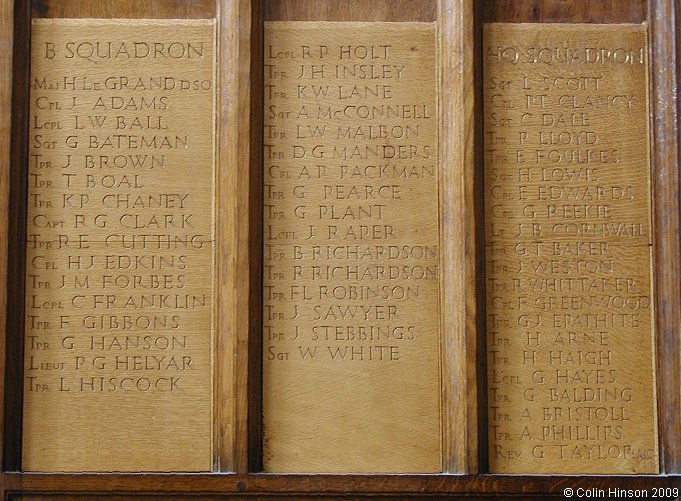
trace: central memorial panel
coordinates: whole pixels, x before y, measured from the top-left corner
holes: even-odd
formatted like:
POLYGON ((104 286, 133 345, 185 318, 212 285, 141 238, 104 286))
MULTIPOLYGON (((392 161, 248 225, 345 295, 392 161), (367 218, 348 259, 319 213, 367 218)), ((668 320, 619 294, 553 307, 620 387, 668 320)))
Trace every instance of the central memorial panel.
POLYGON ((264 282, 263 417, 264 469, 269 472, 427 473, 441 471, 440 393, 438 168, 435 23, 267 22, 265 26, 264 225, 264 282))

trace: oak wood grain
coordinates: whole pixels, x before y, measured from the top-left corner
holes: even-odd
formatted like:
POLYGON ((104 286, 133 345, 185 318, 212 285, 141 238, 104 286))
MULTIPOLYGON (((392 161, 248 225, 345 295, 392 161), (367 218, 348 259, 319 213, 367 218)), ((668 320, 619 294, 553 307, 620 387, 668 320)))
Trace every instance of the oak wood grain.
MULTIPOLYGON (((216 193, 234 189, 235 169, 231 168, 235 154, 235 144, 238 138, 234 120, 233 104, 238 96, 234 83, 237 73, 229 70, 237 65, 236 50, 238 40, 237 31, 226 27, 235 26, 238 13, 234 3, 219 2, 217 11, 218 27, 217 33, 218 55, 217 77, 218 81, 217 110, 217 178, 216 193)), ((237 331, 234 316, 221 314, 217 316, 214 383, 216 390, 214 425, 215 429, 216 456, 214 468, 218 471, 228 472, 235 471, 235 448, 237 424, 236 395, 238 387, 234 384, 237 367, 236 352, 237 331)), ((217 247, 217 302, 222 311, 233 311, 236 301, 235 289, 234 256, 236 229, 235 203, 226 203, 216 212, 217 247)))
POLYGON ((445 471, 452 473, 470 473, 478 471, 478 432, 480 379, 481 375, 478 371, 478 310, 480 286, 479 275, 479 240, 476 234, 476 219, 480 209, 476 186, 476 100, 479 94, 475 91, 476 57, 476 29, 474 23, 474 6, 472 2, 441 1, 439 5, 440 47, 440 130, 441 208, 442 268, 440 313, 442 325, 442 347, 443 457, 445 471))
POLYGON ((33 494, 61 493, 86 496, 120 494, 138 496, 156 493, 160 495, 202 494, 222 498, 235 495, 251 496, 257 500, 260 496, 313 496, 332 495, 349 497, 376 494, 401 499, 411 499, 415 497, 480 495, 484 499, 495 499, 499 496, 514 496, 518 498, 565 498, 562 491, 567 487, 577 489, 617 487, 623 489, 649 489, 664 486, 681 488, 681 476, 635 476, 613 477, 596 476, 448 475, 283 475, 260 474, 238 475, 210 474, 138 475, 113 474, 109 475, 77 474, 26 474, 4 473, 1 479, 9 492, 22 491, 33 494))
POLYGON ((263 146, 264 70, 262 56, 264 52, 264 32, 258 28, 264 26, 262 3, 251 4, 250 19, 250 30, 248 34, 248 53, 250 64, 250 78, 242 81, 243 92, 249 91, 251 128, 249 132, 251 144, 250 155, 249 205, 248 216, 251 223, 250 227, 248 252, 250 257, 249 278, 251 288, 249 298, 249 352, 248 405, 250 416, 248 423, 248 472, 262 471, 262 353, 263 333, 262 322, 263 300, 262 290, 263 276, 263 206, 260 202, 263 191, 263 146))
POLYGON ((660 464, 661 472, 676 473, 681 471, 681 397, 681 368, 678 355, 681 351, 681 314, 678 301, 681 285, 678 264, 681 260, 680 238, 679 161, 681 157, 678 122, 679 96, 675 90, 681 74, 681 66, 678 62, 678 52, 681 42, 678 26, 681 21, 681 9, 671 0, 639 0, 630 2, 606 1, 591 2, 554 0, 492 0, 481 2, 483 22, 550 22, 649 23, 650 56, 651 164, 652 172, 654 245, 653 249, 655 294, 656 298, 656 361, 658 405, 660 464))
POLYGON ((633 0, 629 1, 613 0, 482 0, 483 22, 509 22, 586 23, 640 23, 646 20, 647 4, 646 0, 633 0))
POLYGON ((681 473, 681 347, 681 264, 681 167, 678 90, 680 65, 678 60, 681 35, 679 31, 680 13, 679 4, 665 0, 651 0, 649 10, 649 42, 652 56, 650 60, 650 77, 651 95, 650 102, 653 209, 654 245, 654 282, 656 287, 657 361, 658 416, 659 422, 661 462, 662 471, 669 473, 681 473))
POLYGON ((411 21, 432 22, 437 20, 437 0, 262 0, 264 20, 269 21, 358 21, 399 22, 411 21))
POLYGON ((262 146, 262 32, 259 1, 220 1, 221 39, 223 49, 221 115, 222 126, 226 134, 221 143, 221 161, 225 166, 224 187, 231 195, 223 208, 227 242, 221 258, 223 269, 221 277, 230 284, 223 290, 232 316, 224 318, 225 323, 220 335, 222 343, 228 342, 234 344, 232 382, 228 381, 226 372, 220 375, 224 379, 223 387, 233 385, 232 392, 224 391, 220 399, 234 398, 234 404, 223 401, 222 406, 234 405, 234 422, 229 425, 234 431, 234 453, 225 448, 221 454, 221 471, 232 470, 239 472, 260 470, 261 444, 261 378, 260 373, 262 333, 261 323, 262 245, 262 146))
POLYGON ((171 19, 214 18, 216 13, 216 0, 150 0, 138 1, 116 0, 97 1, 85 0, 27 0, 31 5, 32 17, 57 18, 123 18, 140 19, 144 18, 171 19))

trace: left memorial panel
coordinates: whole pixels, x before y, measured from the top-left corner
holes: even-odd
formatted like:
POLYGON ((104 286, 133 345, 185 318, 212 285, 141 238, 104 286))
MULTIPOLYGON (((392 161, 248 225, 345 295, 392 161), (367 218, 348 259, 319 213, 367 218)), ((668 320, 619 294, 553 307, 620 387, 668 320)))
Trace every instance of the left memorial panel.
POLYGON ((32 24, 31 47, 26 263, 24 384, 22 469, 28 471, 209 471, 212 465, 212 444, 215 229, 215 20, 155 20, 35 19, 32 24))

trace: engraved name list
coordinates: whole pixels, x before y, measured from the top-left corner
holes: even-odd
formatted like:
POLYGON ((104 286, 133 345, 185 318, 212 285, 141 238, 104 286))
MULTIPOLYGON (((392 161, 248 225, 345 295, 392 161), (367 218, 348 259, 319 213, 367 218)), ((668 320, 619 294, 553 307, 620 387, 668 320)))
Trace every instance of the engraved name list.
POLYGON ((498 473, 656 473, 658 469, 655 409, 650 203, 646 75, 646 32, 643 26, 593 25, 553 25, 549 26, 490 24, 484 30, 484 130, 489 441, 490 469, 498 473))
POLYGON ((266 24, 265 61, 264 196, 264 459, 266 471, 319 472, 435 472, 440 470, 438 289, 439 285, 437 123, 434 25, 423 23, 337 23, 271 22, 266 24))
POLYGON ((211 469, 213 285, 214 125, 214 25, 213 21, 93 20, 34 20, 32 38, 26 263, 25 377, 23 469, 43 471, 194 471, 211 469))

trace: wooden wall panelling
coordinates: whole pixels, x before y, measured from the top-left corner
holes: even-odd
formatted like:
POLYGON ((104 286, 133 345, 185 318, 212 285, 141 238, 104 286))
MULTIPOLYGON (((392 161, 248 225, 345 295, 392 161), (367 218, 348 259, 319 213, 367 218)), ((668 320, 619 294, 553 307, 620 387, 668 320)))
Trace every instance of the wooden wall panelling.
MULTIPOLYGON (((5 436, 5 427, 6 408, 5 404, 6 386, 6 367, 7 359, 6 328, 7 278, 8 216, 9 178, 11 123, 12 71, 12 59, 5 56, 0 58, 0 114, 0 167, 2 173, 0 179, 0 221, 2 221, 0 228, 0 476, 4 470, 6 462, 4 453, 7 443, 5 436)), ((13 5, 3 0, 0 4, 0 45, 5 53, 13 51, 13 5)), ((0 484, 0 496, 4 497, 4 486, 0 484)))
MULTIPOLYGON (((7 492, 49 493, 64 492, 79 493, 87 498, 96 495, 116 493, 144 493, 163 492, 170 496, 185 492, 202 492, 215 498, 243 494, 256 496, 266 492, 303 493, 313 496, 323 492, 349 495, 372 492, 414 496, 427 492, 448 495, 454 494, 495 493, 499 496, 551 496, 561 499, 564 487, 607 487, 613 485, 613 478, 617 478, 617 486, 623 488, 650 488, 654 486, 681 487, 681 476, 604 477, 558 477, 485 475, 440 477, 436 476, 321 476, 238 475, 234 476, 198 475, 67 475, 0 473, 0 494, 7 492)), ((12 45, 13 31, 11 24, 13 0, 0 0, 0 42, 3 48, 3 55, 0 59, 0 78, 6 83, 9 58, 5 48, 12 45)), ((640 22, 645 20, 645 2, 621 2, 615 0, 613 11, 621 18, 618 22, 640 22)), ((542 14, 541 8, 547 2, 527 2, 531 7, 523 20, 538 19, 542 14)), ((678 22, 681 9, 674 8, 672 0, 650 0, 666 7, 663 12, 675 14, 678 22)), ((4 162, 9 150, 5 130, 0 127, 0 157, 4 162)), ((584 4, 593 4, 595 9, 603 10, 599 5, 604 2, 567 2, 554 0, 552 4, 564 7, 576 3, 578 12, 584 4)), ((679 255, 672 238, 668 254, 670 262, 679 262, 679 255)), ((669 29, 669 18, 660 15, 658 29, 660 34, 669 29)), ((507 8, 508 18, 491 19, 502 23, 521 18, 507 8)), ((674 176, 678 179, 677 163, 668 162, 674 176)), ((0 89, 0 99, 8 99, 5 84, 0 89)), ((3 177, 0 181, 0 198, 7 188, 3 177)), ((676 205, 678 214, 679 199, 670 197, 669 206, 676 205)), ((509 5, 513 2, 496 0, 494 6, 509 5)), ((493 2, 486 0, 475 4, 484 8, 493 2)), ((678 398, 678 393, 669 388, 672 398, 678 398)), ((7 118, 7 107, 2 106, 3 118, 7 118)), ((91 6, 94 2, 81 0, 82 5, 91 6)), ((594 22, 603 22, 602 18, 592 17, 594 22)), ((545 20, 557 22, 565 19, 554 18, 545 20)), ((678 150, 678 137, 672 147, 678 150)), ((0 336, 0 355, 2 350, 2 332, 0 336)), ((667 273, 673 268, 666 268, 662 273, 667 273)), ((669 454, 678 459, 679 454, 669 454)), ((657 29, 651 25, 651 33, 657 29)), ((668 471, 670 462, 665 461, 668 471)), ((4 119, 2 124, 10 123, 4 119)), ((678 326, 675 331, 678 337, 678 326)))
MULTIPOLYGON (((259 222, 259 204, 249 203, 248 190, 258 192, 260 185, 256 177, 249 177, 247 165, 257 165, 260 150, 257 146, 258 139, 253 137, 254 147, 249 149, 242 146, 250 144, 249 131, 258 131, 259 111, 252 111, 253 126, 243 118, 249 107, 249 98, 253 98, 256 105, 250 109, 257 110, 257 85, 250 85, 250 81, 256 81, 260 66, 257 59, 260 32, 250 29, 250 15, 257 17, 259 3, 241 2, 220 2, 221 24, 230 28, 221 30, 221 42, 227 49, 221 52, 225 59, 221 76, 225 82, 221 94, 230 93, 229 97, 222 100, 221 145, 221 183, 227 188, 238 186, 239 197, 234 215, 229 213, 229 203, 225 213, 218 211, 220 220, 219 226, 227 237, 234 234, 234 253, 225 253, 234 259, 219 260, 219 277, 223 286, 230 280, 239 280, 234 287, 225 286, 219 300, 224 304, 239 301, 238 313, 232 320, 221 314, 219 329, 221 333, 216 359, 216 381, 224 389, 216 388, 225 398, 218 400, 219 410, 217 417, 222 424, 216 427, 216 440, 220 445, 219 470, 226 471, 232 470, 234 461, 230 459, 229 433, 234 431, 233 421, 218 416, 233 413, 231 397, 235 395, 239 412, 236 423, 238 437, 249 437, 250 448, 246 442, 237 444, 241 471, 246 471, 247 451, 259 451, 259 396, 258 362, 254 361, 253 354, 260 351, 258 347, 259 334, 249 339, 243 333, 258 332, 259 287, 252 287, 253 295, 249 293, 248 282, 259 283, 259 275, 257 243, 261 237, 259 222), (235 360, 251 362, 231 368, 232 358, 226 354, 234 332, 238 337, 239 353, 235 360), (236 377, 236 393, 230 393, 227 387, 232 376, 236 377), (228 71, 232 64, 241 65, 238 72, 228 71), (236 273, 236 268, 250 270, 250 274, 236 273), (256 47, 255 56, 251 57, 251 43, 256 47), (250 242, 251 248, 245 252, 244 242, 250 242), (228 166, 239 165, 237 169, 228 166)), ((61 1, 33 2, 33 15, 44 17, 211 17, 214 12, 213 1, 183 2, 161 0, 137 5, 129 2, 77 2, 61 1)), ((251 470, 258 470, 258 452, 251 454, 251 470)))
POLYGON ((661 460, 661 472, 681 474, 681 300, 681 204, 680 145, 678 86, 679 82, 679 67, 678 52, 680 47, 679 18, 680 5, 673 0, 650 0, 648 13, 650 57, 649 67, 651 143, 654 244, 653 251, 656 301, 657 369, 658 413, 661 460))
MULTIPOLYGON (((681 48, 681 9, 678 5, 674 7, 675 13, 675 37, 676 81, 676 89, 681 81, 681 63, 679 60, 679 48, 681 48)), ((676 113, 677 135, 677 141, 676 165, 679 166, 678 183, 681 187, 681 117, 678 116, 681 112, 681 95, 677 91, 676 113)), ((677 448, 677 452, 674 456, 676 465, 673 472, 681 472, 681 467, 679 464, 681 461, 681 453, 677 448)), ((678 201, 679 208, 678 215, 681 222, 681 188, 680 186, 678 201)), ((678 392, 674 394, 680 401, 677 407, 681 406, 681 397, 678 392)), ((681 327, 678 327, 672 331, 681 334, 681 327)), ((681 255, 681 249, 679 249, 677 254, 681 255)), ((681 383, 677 383, 677 387, 681 386, 681 383)), ((681 234, 677 241, 681 240, 681 234)), ((681 413, 676 411, 677 416, 681 413)), ((677 261, 681 261, 681 256, 677 261)), ((665 442, 664 447, 668 447, 665 442)), ((679 379, 681 382, 681 375, 679 379)))
POLYGON ((211 471, 213 462, 213 389, 214 276, 215 86, 215 19, 53 19, 32 20, 30 135, 28 173, 29 181, 27 214, 25 363, 22 470, 29 471, 211 471), (167 58, 106 56, 87 69, 88 87, 78 75, 84 70, 83 54, 69 58, 67 40, 82 48, 83 41, 100 40, 168 48, 168 40, 191 40, 196 52, 179 60, 167 58), (112 84, 119 74, 144 84, 146 91, 112 84), (156 112, 139 119, 140 93, 156 112), (203 90, 179 89, 177 81, 201 80, 203 90), (71 241, 82 233, 87 245, 49 244, 58 240, 71 241), (83 116, 95 112, 100 117, 94 126, 83 124, 83 116), (119 170, 112 172, 111 158, 118 159, 119 170), (106 141, 112 138, 131 140, 114 144, 106 141), (42 104, 46 99, 53 103, 51 111, 42 104), (35 81, 54 88, 46 92, 35 81), (129 158, 140 159, 141 164, 131 165, 129 158), (164 88, 154 93, 152 82, 164 88), (160 157, 158 149, 173 149, 160 157), (175 80, 159 80, 159 73, 175 80), (150 238, 150 229, 162 230, 150 238), (145 155, 132 155, 140 147, 145 155), (106 312, 100 301, 107 297, 106 312), (118 149, 115 156, 104 150, 118 149))

